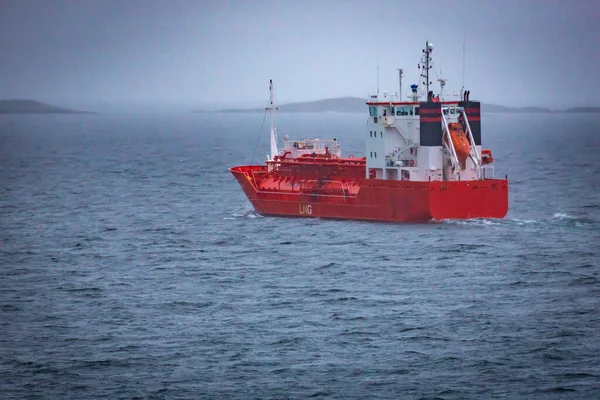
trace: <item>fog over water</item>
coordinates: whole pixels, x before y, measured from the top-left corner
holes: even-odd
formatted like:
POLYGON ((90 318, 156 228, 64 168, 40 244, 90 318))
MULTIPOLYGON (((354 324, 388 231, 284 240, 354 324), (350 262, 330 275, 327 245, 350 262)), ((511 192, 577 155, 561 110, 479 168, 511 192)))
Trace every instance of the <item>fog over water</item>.
POLYGON ((594 76, 600 68, 600 55, 598 51, 600 7, 596 1, 568 1, 545 0, 400 2, 396 1, 252 1, 159 1, 127 2, 119 1, 13 0, 0 3, 0 98, 30 98, 65 106, 110 109, 126 106, 181 109, 229 106, 255 106, 264 104, 270 77, 276 81, 279 101, 300 101, 342 96, 365 96, 376 89, 376 71, 379 58, 381 90, 397 91, 397 68, 405 68, 405 87, 418 80, 418 62, 425 39, 434 43, 435 80, 442 70, 450 90, 459 90, 462 83, 463 41, 466 45, 465 82, 474 97, 485 102, 509 105, 561 107, 567 106, 600 105, 596 95, 600 86, 594 76))

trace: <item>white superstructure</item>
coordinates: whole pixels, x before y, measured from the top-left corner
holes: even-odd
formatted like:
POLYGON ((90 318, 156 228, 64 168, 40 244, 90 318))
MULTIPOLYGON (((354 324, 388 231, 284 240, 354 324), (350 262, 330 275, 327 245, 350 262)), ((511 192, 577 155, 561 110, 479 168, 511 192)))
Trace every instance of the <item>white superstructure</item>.
MULTIPOLYGON (((485 165, 486 159, 482 161, 481 153, 480 104, 469 100, 469 91, 461 95, 454 94, 444 95, 443 90, 447 80, 440 79, 441 95, 434 96, 430 88, 429 71, 431 67, 433 45, 427 42, 423 52, 421 77, 423 86, 411 84, 411 93, 404 102, 401 95, 387 93, 371 95, 367 102, 369 109, 369 115, 366 131, 366 143, 367 177, 379 179, 421 181, 437 180, 441 181, 466 180, 475 180, 493 176, 493 166, 485 165), (472 115, 477 122, 475 137, 467 115, 472 115)), ((403 70, 399 70, 400 90, 402 86, 401 82, 403 70)))

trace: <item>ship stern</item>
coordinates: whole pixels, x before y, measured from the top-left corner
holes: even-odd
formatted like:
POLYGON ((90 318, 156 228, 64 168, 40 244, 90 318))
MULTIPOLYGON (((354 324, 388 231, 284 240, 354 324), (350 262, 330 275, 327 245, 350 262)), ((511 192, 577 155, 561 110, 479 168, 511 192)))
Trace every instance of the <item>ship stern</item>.
POLYGON ((487 218, 503 219, 508 211, 508 179, 487 179, 485 180, 440 182, 430 182, 429 204, 431 216, 433 220, 487 218))

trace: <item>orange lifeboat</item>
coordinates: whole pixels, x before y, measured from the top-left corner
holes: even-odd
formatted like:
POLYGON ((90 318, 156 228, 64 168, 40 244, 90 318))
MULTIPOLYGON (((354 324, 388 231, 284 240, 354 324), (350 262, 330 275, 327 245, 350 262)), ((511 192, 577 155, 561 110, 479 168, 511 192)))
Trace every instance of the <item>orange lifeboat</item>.
POLYGON ((461 165, 465 165, 464 164, 470 152, 470 144, 468 139, 463 131, 462 125, 459 123, 449 123, 448 126, 452 140, 456 153, 461 165))

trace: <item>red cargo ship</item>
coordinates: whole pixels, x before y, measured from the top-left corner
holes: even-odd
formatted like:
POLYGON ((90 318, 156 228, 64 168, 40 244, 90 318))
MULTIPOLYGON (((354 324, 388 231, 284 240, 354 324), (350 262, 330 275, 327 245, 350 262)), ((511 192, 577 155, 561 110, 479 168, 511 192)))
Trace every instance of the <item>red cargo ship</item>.
MULTIPOLYGON (((430 74, 433 46, 427 41, 420 66, 424 86, 412 85, 408 101, 403 101, 402 95, 374 94, 366 101, 369 111, 366 133, 366 158, 343 157, 338 140, 307 139, 294 141, 285 136, 283 149, 279 150, 273 116, 274 110, 272 81, 269 111, 271 119, 271 153, 264 165, 235 166, 230 169, 256 211, 260 215, 388 221, 397 222, 481 218, 504 218, 508 209, 508 179, 495 179, 492 152, 481 147, 480 103, 469 99, 469 90, 453 95, 444 94, 445 80, 440 79, 441 93, 435 96, 430 89, 430 74)), ((400 93, 402 93, 402 69, 400 73, 400 93)))

